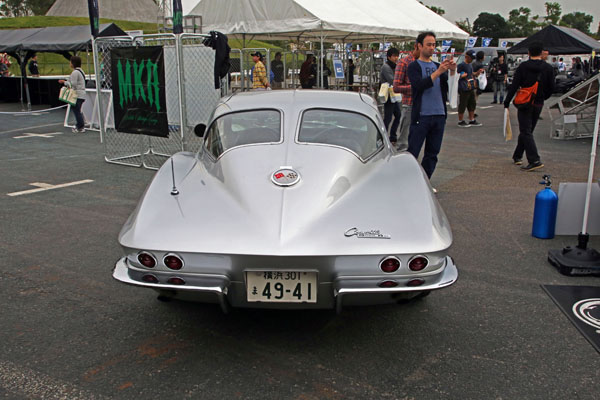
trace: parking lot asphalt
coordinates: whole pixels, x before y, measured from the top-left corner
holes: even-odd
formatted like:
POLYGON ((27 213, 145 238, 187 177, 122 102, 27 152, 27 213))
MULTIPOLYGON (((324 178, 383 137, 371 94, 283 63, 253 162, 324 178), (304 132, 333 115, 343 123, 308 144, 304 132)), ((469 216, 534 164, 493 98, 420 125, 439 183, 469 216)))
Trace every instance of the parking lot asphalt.
MULTIPOLYGON (((459 268, 459 281, 450 287, 408 304, 347 308, 340 315, 327 311, 296 311, 234 310, 225 316, 217 305, 158 301, 154 292, 121 284, 111 278, 112 267, 121 254, 116 236, 155 172, 105 163, 98 132, 75 134, 63 127, 64 109, 37 115, 0 114, 0 294, 0 398, 15 399, 182 399, 186 398, 299 399, 598 399, 599 355, 539 287, 543 284, 599 286, 599 278, 561 276, 546 260, 547 251, 577 244, 572 235, 542 241, 531 236, 534 199, 542 174, 551 173, 556 191, 560 182, 584 182, 587 178, 591 139, 560 141, 549 139, 550 120, 546 113, 536 129, 536 139, 545 168, 541 171, 523 172, 510 162, 515 140, 506 143, 501 134, 503 106, 490 104, 489 93, 479 98, 481 127, 458 128, 456 114, 449 115, 442 151, 432 183, 454 231, 452 254, 459 268), (76 182, 71 186, 15 196, 9 194, 42 187, 76 182)), ((0 112, 20 111, 20 105, 0 104, 0 112)), ((403 213, 403 207, 390 199, 390 213, 403 213)), ((590 246, 600 250, 600 237, 591 237, 590 246)))

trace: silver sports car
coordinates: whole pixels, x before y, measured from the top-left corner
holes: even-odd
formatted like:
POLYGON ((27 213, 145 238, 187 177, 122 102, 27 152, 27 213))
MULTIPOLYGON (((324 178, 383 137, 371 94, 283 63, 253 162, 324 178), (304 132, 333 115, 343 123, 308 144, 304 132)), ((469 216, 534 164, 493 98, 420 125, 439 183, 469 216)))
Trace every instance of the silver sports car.
POLYGON ((122 282, 157 290, 162 296, 219 303, 225 312, 230 307, 283 308, 336 308, 339 312, 343 306, 387 303, 421 295, 453 284, 458 278, 457 268, 448 253, 453 240, 450 226, 421 167, 411 154, 394 150, 387 138, 383 122, 373 98, 358 93, 309 90, 299 91, 282 90, 238 94, 221 99, 207 125, 196 126, 196 134, 203 137, 203 145, 198 153, 179 152, 159 170, 118 237, 126 255, 116 263, 112 277, 122 282))

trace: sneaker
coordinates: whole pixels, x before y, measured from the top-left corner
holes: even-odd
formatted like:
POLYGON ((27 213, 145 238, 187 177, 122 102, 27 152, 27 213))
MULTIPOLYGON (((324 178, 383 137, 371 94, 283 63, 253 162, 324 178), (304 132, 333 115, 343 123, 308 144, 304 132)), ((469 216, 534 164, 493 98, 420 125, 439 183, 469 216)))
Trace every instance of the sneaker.
POLYGON ((495 100, 490 103, 492 104, 497 104, 499 103, 495 100))
POLYGON ((465 121, 463 120, 458 122, 458 126, 463 128, 470 127, 471 125, 465 121))
POLYGON ((513 164, 518 165, 522 165, 522 159, 520 158, 513 158, 513 164))
POLYGON ((544 165, 541 161, 537 161, 532 163, 531 163, 526 166, 522 166, 521 169, 521 170, 526 171, 531 171, 544 167, 544 165))
POLYGON ((473 120, 468 123, 469 126, 481 126, 483 125, 476 120, 473 120))
POLYGON ((72 128, 72 132, 75 133, 84 133, 85 131, 85 130, 83 127, 82 129, 72 128))

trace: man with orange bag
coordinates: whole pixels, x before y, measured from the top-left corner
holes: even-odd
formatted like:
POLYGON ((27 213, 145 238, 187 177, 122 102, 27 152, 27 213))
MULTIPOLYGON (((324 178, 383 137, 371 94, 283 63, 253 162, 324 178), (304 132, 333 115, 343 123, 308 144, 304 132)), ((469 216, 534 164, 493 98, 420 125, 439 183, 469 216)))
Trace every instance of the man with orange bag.
POLYGON ((550 97, 554 89, 554 77, 553 70, 551 65, 542 60, 542 56, 543 44, 536 42, 529 45, 529 60, 521 63, 515 72, 513 80, 507 91, 507 95, 504 101, 504 107, 509 108, 511 101, 519 89, 524 89, 529 88, 537 83, 537 91, 531 104, 518 107, 519 136, 517 145, 512 156, 514 165, 522 165, 523 152, 527 157, 528 165, 520 167, 524 171, 531 171, 536 170, 544 166, 538 153, 533 134, 536 125, 543 107, 544 101, 550 97))

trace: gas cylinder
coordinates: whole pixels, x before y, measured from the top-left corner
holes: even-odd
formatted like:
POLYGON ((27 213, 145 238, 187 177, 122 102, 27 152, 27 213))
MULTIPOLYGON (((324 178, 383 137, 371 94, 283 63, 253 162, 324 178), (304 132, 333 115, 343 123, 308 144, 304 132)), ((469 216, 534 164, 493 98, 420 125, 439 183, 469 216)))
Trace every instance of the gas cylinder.
POLYGON ((535 201, 534 213, 532 231, 532 236, 542 239, 550 239, 554 237, 557 211, 558 197, 556 193, 552 190, 551 185, 550 175, 545 175, 540 183, 546 186, 536 194, 535 201))

